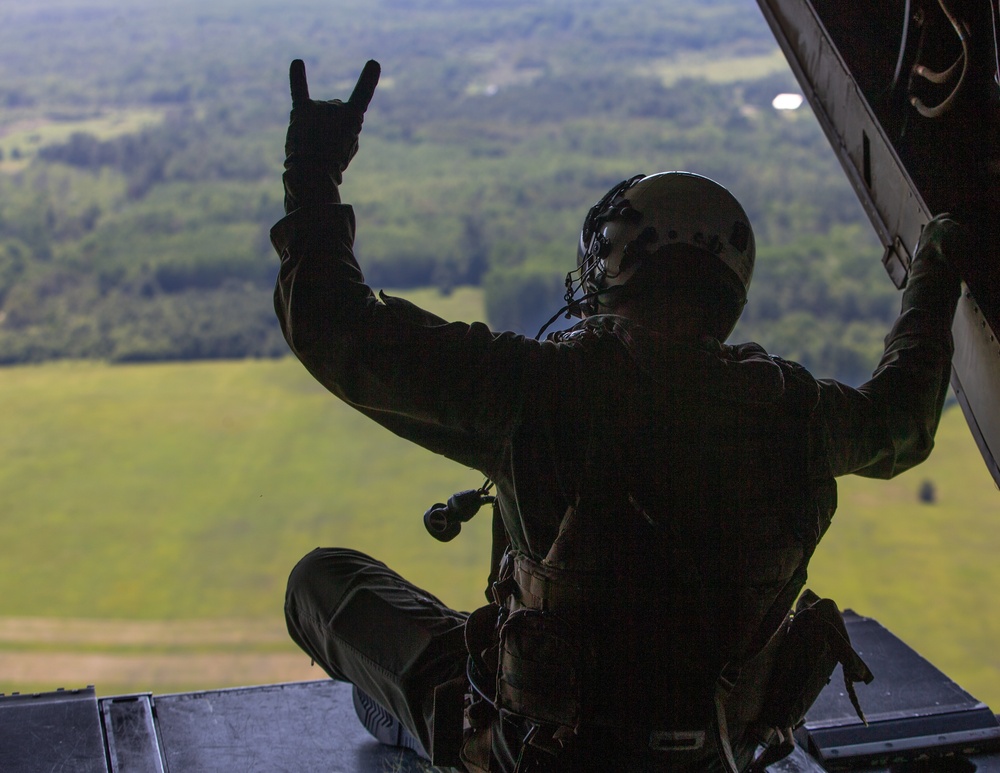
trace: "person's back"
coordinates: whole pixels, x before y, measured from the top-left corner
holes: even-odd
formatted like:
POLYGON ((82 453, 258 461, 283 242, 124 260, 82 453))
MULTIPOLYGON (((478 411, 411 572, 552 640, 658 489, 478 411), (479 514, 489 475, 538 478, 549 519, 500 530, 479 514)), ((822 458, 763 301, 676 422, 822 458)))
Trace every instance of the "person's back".
POLYGON ((500 683, 507 705, 545 725, 549 733, 572 727, 577 738, 591 732, 626 749, 635 738, 658 738, 655 758, 695 757, 686 746, 700 741, 705 757, 715 754, 706 733, 713 724, 716 683, 727 663, 736 664, 763 625, 777 626, 801 589, 805 561, 833 513, 833 478, 809 465, 810 434, 819 385, 800 368, 770 358, 757 346, 725 347, 708 338, 697 344, 682 344, 617 315, 596 316, 541 347, 527 379, 538 396, 522 408, 512 446, 516 498, 502 504, 514 550, 500 600, 515 614, 503 623, 501 649, 529 653, 501 658, 500 683), (533 712, 529 705, 544 698, 546 706, 533 712), (777 618, 764 622, 776 601, 777 618))

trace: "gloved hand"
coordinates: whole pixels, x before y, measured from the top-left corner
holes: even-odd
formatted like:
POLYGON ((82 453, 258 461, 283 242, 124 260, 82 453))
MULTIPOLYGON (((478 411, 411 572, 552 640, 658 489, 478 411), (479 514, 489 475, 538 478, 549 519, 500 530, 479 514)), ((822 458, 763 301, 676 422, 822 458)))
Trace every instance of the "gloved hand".
POLYGON ((960 222, 954 215, 947 213, 941 213, 928 222, 922 230, 919 241, 919 245, 933 244, 940 250, 946 251, 950 248, 954 248, 956 240, 968 240, 968 228, 960 222))
POLYGON ((290 77, 292 107, 285 145, 285 172, 283 176, 286 214, 306 204, 339 202, 338 186, 342 181, 342 174, 356 153, 364 115, 380 77, 380 66, 374 59, 367 62, 349 99, 345 103, 340 100, 318 101, 310 100, 304 64, 300 59, 291 62, 290 77))
POLYGON ((950 214, 940 214, 927 223, 921 234, 916 252, 910 268, 904 293, 904 307, 949 308, 953 310, 961 291, 961 279, 954 262, 955 257, 972 250, 972 238, 968 228, 954 219, 950 214))

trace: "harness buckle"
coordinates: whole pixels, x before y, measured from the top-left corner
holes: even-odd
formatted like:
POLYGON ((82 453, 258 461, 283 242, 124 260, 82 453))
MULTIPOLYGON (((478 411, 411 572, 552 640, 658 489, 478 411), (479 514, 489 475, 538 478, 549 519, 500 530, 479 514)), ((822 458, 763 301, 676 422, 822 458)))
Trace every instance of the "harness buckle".
POLYGON ((696 751, 702 749, 705 744, 705 730, 691 731, 653 730, 650 734, 648 746, 651 750, 663 752, 696 751))

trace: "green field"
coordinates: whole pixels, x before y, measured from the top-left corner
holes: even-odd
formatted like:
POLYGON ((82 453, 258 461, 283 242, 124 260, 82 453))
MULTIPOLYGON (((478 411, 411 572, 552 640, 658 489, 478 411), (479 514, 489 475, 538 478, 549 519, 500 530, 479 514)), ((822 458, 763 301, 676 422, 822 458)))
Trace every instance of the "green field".
POLYGON ((668 59, 653 62, 640 68, 640 74, 656 76, 663 83, 669 86, 684 78, 701 78, 714 83, 728 83, 759 78, 786 71, 788 66, 787 61, 779 49, 766 54, 732 57, 720 56, 718 52, 686 54, 668 59))
MULTIPOLYGON (((411 446, 344 408, 312 380, 296 361, 282 360, 115 366, 96 363, 65 363, 0 369, 0 400, 6 418, 0 440, 0 536, 5 570, 0 577, 0 693, 96 684, 101 695, 137 690, 167 691, 321 677, 285 638, 281 609, 285 577, 298 558, 316 545, 347 545, 374 553, 454 606, 478 606, 488 561, 488 517, 472 522, 454 542, 443 545, 426 536, 420 519, 425 508, 453 492, 480 484, 479 475, 411 446)), ((928 464, 889 483, 843 480, 839 513, 813 564, 810 587, 865 615, 873 615, 995 710, 1000 704, 1000 614, 993 590, 1000 585, 998 496, 956 407, 945 415, 937 450, 928 464), (926 478, 936 486, 937 503, 921 505, 916 492, 926 478)), ((456 316, 472 315, 479 296, 462 291, 442 300, 456 316)))
POLYGON ((0 118, 0 171, 11 173, 24 169, 40 148, 53 144, 66 142, 72 134, 79 132, 88 133, 102 140, 106 140, 141 131, 160 122, 163 118, 162 111, 150 109, 112 109, 62 117, 59 121, 47 116, 26 117, 17 122, 6 122, 0 118))

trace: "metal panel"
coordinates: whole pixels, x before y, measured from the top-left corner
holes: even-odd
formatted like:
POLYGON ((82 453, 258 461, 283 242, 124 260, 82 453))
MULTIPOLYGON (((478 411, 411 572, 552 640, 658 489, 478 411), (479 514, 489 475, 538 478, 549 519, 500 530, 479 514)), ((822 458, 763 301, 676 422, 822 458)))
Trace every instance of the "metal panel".
POLYGON ((108 755, 112 773, 164 773, 164 769, 149 694, 142 694, 101 699, 100 704, 105 731, 108 755))
POLYGON ((0 697, 0 771, 72 771, 76 773, 108 773, 99 713, 93 686, 84 689, 33 694, 15 694, 0 697))
POLYGON ((998 464, 1000 429, 1000 397, 997 390, 1000 383, 1000 342, 970 291, 966 290, 959 304, 953 329, 956 349, 953 361, 952 387, 962 407, 963 412, 993 478, 1000 486, 1000 468, 998 464))
POLYGON ((905 251, 898 256, 903 271, 889 270, 897 286, 901 286, 923 224, 930 218, 914 194, 915 186, 863 97, 846 64, 833 44, 811 4, 805 0, 759 0, 761 8, 823 130, 841 162, 849 180, 884 245, 896 250, 896 237, 905 251))
POLYGON ((266 773, 321 771, 325 773, 380 773, 389 769, 401 773, 423 773, 434 770, 410 751, 381 745, 364 730, 356 716, 349 684, 325 680, 314 682, 294 683, 161 696, 154 698, 154 707, 168 770, 189 773, 225 773, 229 771, 260 771, 266 773))
MULTIPOLYGON (((975 253, 955 257, 966 285, 953 330, 956 342, 952 384, 993 480, 1000 486, 1000 352, 996 342, 1000 323, 1000 260, 995 246, 1000 242, 1000 215, 997 202, 1000 165, 998 93, 980 49, 970 75, 962 110, 935 120, 924 119, 898 98, 889 100, 883 91, 877 106, 874 85, 885 70, 886 50, 898 51, 897 75, 904 66, 908 23, 917 6, 898 2, 898 25, 884 23, 894 4, 863 5, 807 0, 757 0, 762 11, 885 248, 884 265, 897 287, 902 286, 923 225, 938 211, 955 211, 979 225, 983 241, 975 253), (839 45, 828 26, 833 24, 840 39, 839 45)), ((989 4, 954 1, 975 23, 972 37, 981 48, 990 44, 989 4)))

